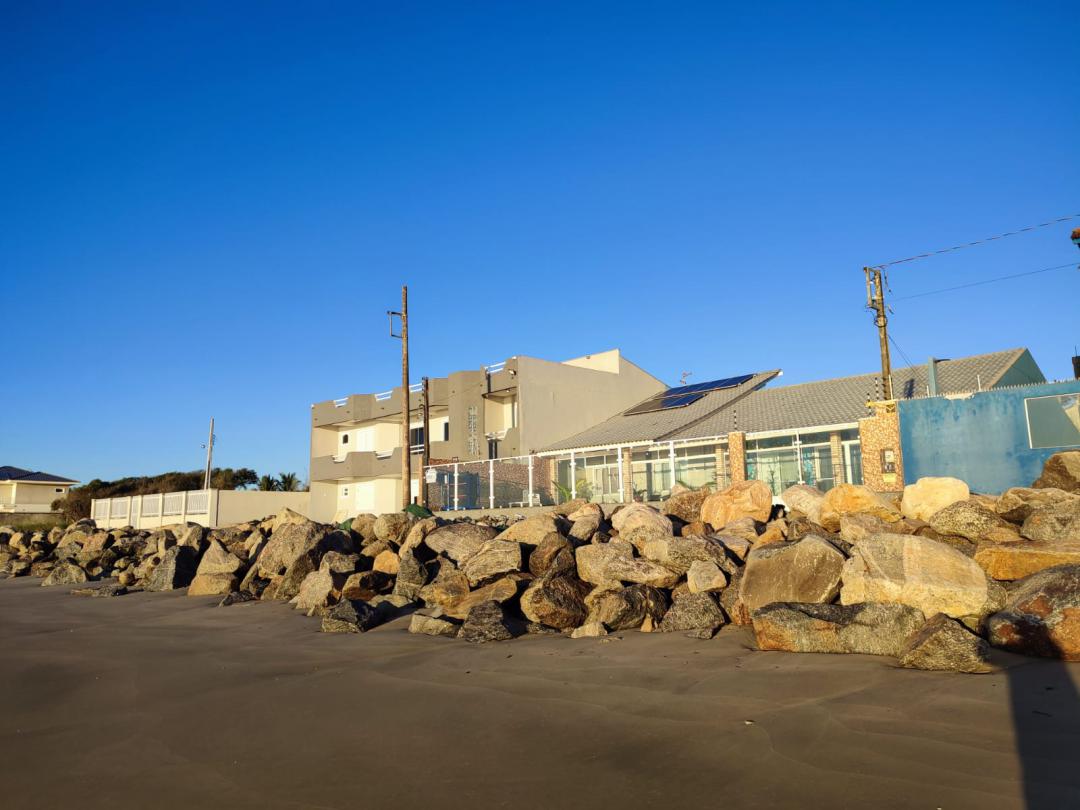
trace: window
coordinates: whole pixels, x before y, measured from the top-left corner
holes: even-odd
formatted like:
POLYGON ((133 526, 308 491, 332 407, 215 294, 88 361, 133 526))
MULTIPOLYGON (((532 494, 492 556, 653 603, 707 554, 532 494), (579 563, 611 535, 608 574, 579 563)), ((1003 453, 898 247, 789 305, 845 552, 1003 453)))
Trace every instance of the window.
POLYGON ((414 428, 410 428, 409 434, 410 438, 410 446, 415 448, 418 447, 422 447, 424 443, 424 426, 414 428))
POLYGON ((1030 398, 1024 400, 1028 427, 1029 445, 1032 449, 1070 447, 1080 446, 1080 392, 1062 395, 1030 398))
POLYGON ((341 444, 348 444, 349 442, 349 434, 347 433, 343 433, 341 437, 341 444))
POLYGON ((443 423, 443 441, 450 441, 450 431, 449 420, 443 423))
POLYGON ((54 489, 55 493, 63 493, 65 489, 58 487, 54 489))

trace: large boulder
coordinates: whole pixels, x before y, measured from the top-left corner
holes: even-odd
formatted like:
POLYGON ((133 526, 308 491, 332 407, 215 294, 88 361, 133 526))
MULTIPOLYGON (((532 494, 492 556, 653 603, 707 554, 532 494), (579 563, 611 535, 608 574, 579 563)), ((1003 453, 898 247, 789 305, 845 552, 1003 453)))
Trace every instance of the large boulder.
POLYGON ((477 605, 487 602, 505 603, 517 596, 519 588, 519 580, 513 575, 508 575, 467 593, 455 600, 449 601, 442 606, 445 613, 453 618, 466 619, 477 605))
POLYGON ((542 514, 532 516, 514 523, 497 535, 496 539, 516 543, 521 543, 534 546, 539 544, 550 532, 559 532, 559 525, 554 514, 542 514))
POLYGON ((86 572, 76 564, 69 562, 59 562, 42 581, 42 586, 68 585, 85 583, 88 579, 86 572))
POLYGON ((835 532, 840 530, 840 519, 842 515, 859 513, 872 515, 890 523, 897 521, 902 517, 890 501, 867 486, 848 484, 840 484, 829 490, 823 498, 820 514, 820 524, 829 531, 835 532))
POLYGON ((1033 509, 1023 523, 1021 530, 1022 535, 1032 540, 1055 543, 1059 542, 1080 541, 1080 498, 1075 501, 1061 501, 1057 503, 1033 509))
POLYGON ((841 514, 839 534, 843 541, 850 544, 856 543, 869 536, 882 533, 889 533, 895 529, 895 533, 910 533, 899 530, 906 521, 898 521, 894 523, 890 523, 870 514, 861 513, 841 514))
POLYGON ((471 585, 475 585, 494 576, 514 571, 519 571, 522 567, 521 544, 496 538, 487 541, 472 555, 465 562, 460 568, 468 578, 471 585))
POLYGON ((1042 507, 1053 506, 1065 502, 1080 503, 1080 494, 1070 493, 1060 489, 1052 488, 1037 488, 1015 487, 1005 491, 998 500, 995 506, 995 511, 1003 518, 1013 523, 1022 524, 1034 510, 1042 507))
POLYGON ((710 537, 689 536, 691 537, 668 537, 649 540, 640 547, 642 556, 667 568, 681 575, 686 574, 694 561, 705 561, 712 562, 722 567, 728 567, 725 547, 722 543, 710 537))
POLYGON ((849 605, 819 604, 773 603, 753 612, 753 628, 759 649, 811 653, 853 653, 896 656, 900 654, 906 641, 924 623, 924 616, 917 608, 899 604, 866 603, 849 605))
POLYGON ((737 482, 707 497, 702 504, 700 510, 700 519, 718 530, 736 520, 745 517, 764 523, 768 521, 772 510, 773 502, 771 489, 763 481, 752 480, 737 482))
POLYGON ((690 593, 714 592, 719 591, 726 587, 728 583, 728 577, 714 562, 708 561, 695 560, 690 566, 687 573, 687 585, 690 593))
POLYGON ((260 573, 265 577, 270 577, 284 572, 300 558, 318 549, 328 534, 327 528, 304 518, 281 523, 274 531, 256 560, 260 573))
POLYGON ((1046 569, 1021 580, 1010 592, 1008 600, 1003 610, 990 616, 986 623, 989 639, 992 645, 1023 654, 1080 662, 1080 565, 1072 564, 1046 569))
POLYGON ((703 635, 710 636, 725 623, 725 618, 714 596, 709 593, 686 593, 676 597, 671 606, 657 627, 660 632, 701 631, 703 635))
POLYGON ((993 511, 973 500, 956 501, 933 514, 929 520, 930 528, 939 534, 958 536, 974 541, 987 539, 999 542, 1018 539, 1015 528, 993 511))
MULTIPOLYGON (((394 582, 393 578, 384 572, 373 570, 354 573, 348 576, 340 587, 341 595, 344 599, 360 601, 369 601, 380 595, 392 590, 394 582)), ((324 577, 317 580, 317 585, 312 585, 312 594, 322 598, 333 589, 334 578, 331 574, 330 580, 324 577), (313 590, 318 587, 318 591, 313 590)))
POLYGON ((471 609, 460 630, 460 637, 469 642, 478 643, 507 640, 513 638, 515 634, 514 629, 505 614, 501 603, 494 601, 484 601, 471 609))
POLYGON ((928 522, 938 512, 954 503, 966 501, 970 496, 969 486, 960 479, 949 477, 924 477, 912 484, 905 486, 901 506, 901 512, 904 517, 928 522))
POLYGON ((199 563, 197 574, 202 575, 234 575, 243 566, 243 562, 231 553, 216 539, 211 539, 199 563))
POLYGON ((469 522, 461 522, 448 524, 435 529, 424 538, 424 544, 438 554, 444 554, 460 565, 480 551, 486 542, 493 539, 499 532, 493 527, 469 522))
POLYGON ((670 537, 674 534, 673 525, 670 519, 648 505, 635 502, 624 507, 613 514, 612 519, 612 526, 619 534, 619 538, 637 545, 654 538, 670 537))
POLYGON ((363 513, 356 516, 350 523, 350 530, 360 536, 362 544, 366 545, 377 540, 374 530, 374 525, 377 519, 376 515, 368 513, 363 513))
POLYGON ((610 631, 630 630, 640 628, 647 618, 655 625, 660 623, 669 608, 669 602, 663 591, 646 585, 636 584, 619 588, 600 588, 586 596, 586 603, 589 608, 588 622, 600 622, 610 631))
POLYGON ((187 596, 227 595, 237 589, 237 578, 234 574, 220 573, 197 573, 188 587, 187 596))
POLYGON ((820 524, 820 513, 824 498, 824 492, 815 487, 803 484, 796 484, 784 490, 780 497, 787 509, 800 512, 815 524, 820 524))
POLYGON ((528 570, 535 576, 539 577, 553 569, 561 573, 576 573, 576 566, 573 547, 568 540, 557 532, 552 532, 543 539, 530 554, 528 562, 528 570))
POLYGON ((159 563, 149 575, 144 584, 144 589, 148 591, 164 591, 185 588, 190 584, 196 574, 198 563, 198 553, 193 547, 176 545, 166 550, 159 563))
POLYGON ((321 569, 307 575, 301 584, 299 591, 292 601, 296 609, 308 612, 328 605, 333 601, 332 596, 335 589, 334 575, 329 570, 321 569))
POLYGON ((589 542, 599 529, 602 522, 602 516, 594 513, 584 515, 575 520, 572 525, 569 532, 569 537, 580 543, 589 542))
POLYGON ((845 555, 827 540, 811 535, 796 543, 771 545, 753 549, 747 557, 745 568, 739 584, 739 601, 746 613, 738 617, 745 624, 754 610, 774 602, 825 603, 833 601, 839 592, 841 573, 845 564, 845 555))
POLYGON ((925 615, 940 613, 956 618, 984 615, 992 606, 992 595, 986 575, 975 561, 949 546, 931 539, 913 535, 880 534, 867 538, 853 547, 850 559, 844 564, 842 574, 841 602, 845 605, 873 602, 884 602, 904 604, 917 608, 925 615))
POLYGON ((578 575, 582 580, 596 585, 620 582, 625 583, 637 583, 662 588, 671 588, 679 581, 679 574, 664 566, 654 562, 634 558, 632 546, 622 542, 609 542, 609 543, 585 545, 578 548, 575 553, 578 575))
POLYGON ((399 556, 398 570, 393 591, 394 594, 408 599, 414 599, 418 598, 420 591, 428 581, 429 572, 424 563, 410 550, 403 548, 399 556))
POLYGON ((994 671, 989 659, 989 646, 987 642, 956 621, 943 614, 936 614, 918 631, 907 640, 899 656, 899 663, 901 667, 927 670, 972 673, 984 673, 994 671))
POLYGON ((687 523, 693 523, 701 520, 701 509, 703 502, 713 493, 707 486, 697 490, 686 490, 673 494, 663 503, 662 512, 667 515, 673 516, 687 523))
POLYGON ((575 578, 553 574, 547 574, 533 581, 521 596, 520 603, 522 612, 530 621, 559 629, 570 629, 580 626, 585 620, 587 613, 584 598, 588 591, 588 587, 575 578))
POLYGON ((974 558, 991 579, 1008 581, 1021 579, 1042 570, 1064 564, 1080 564, 1080 541, 1065 541, 1056 542, 1050 541, 1037 541, 1000 544, 986 544, 975 553, 974 558))
POLYGON ((1080 493, 1080 450, 1071 450, 1053 454, 1045 463, 1041 476, 1033 484, 1033 488, 1054 488, 1073 493, 1080 493))
POLYGON ((321 632, 328 633, 360 633, 365 632, 380 624, 383 620, 383 615, 380 611, 363 601, 351 601, 346 599, 335 605, 326 612, 321 621, 321 632))
POLYGON ((453 638, 457 636, 460 630, 461 622, 451 619, 438 609, 425 608, 416 611, 411 615, 408 631, 414 634, 421 634, 453 638))
POLYGON ((373 525, 373 531, 377 540, 386 542, 401 543, 404 539, 415 520, 411 514, 404 512, 396 512, 379 515, 373 525))

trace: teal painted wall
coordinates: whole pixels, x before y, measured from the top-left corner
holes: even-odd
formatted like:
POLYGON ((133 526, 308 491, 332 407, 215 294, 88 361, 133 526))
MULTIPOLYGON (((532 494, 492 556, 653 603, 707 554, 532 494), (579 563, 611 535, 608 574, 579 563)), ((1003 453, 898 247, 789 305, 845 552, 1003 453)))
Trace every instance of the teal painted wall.
POLYGON ((1029 486, 1038 477, 1047 458, 1054 453, 1067 448, 1033 449, 1029 446, 1028 429, 1024 400, 1033 397, 1080 393, 1080 380, 984 391, 963 399, 932 398, 899 401, 901 441, 905 480, 910 483, 927 476, 952 476, 966 481, 974 492, 995 494, 1015 486, 1029 486))

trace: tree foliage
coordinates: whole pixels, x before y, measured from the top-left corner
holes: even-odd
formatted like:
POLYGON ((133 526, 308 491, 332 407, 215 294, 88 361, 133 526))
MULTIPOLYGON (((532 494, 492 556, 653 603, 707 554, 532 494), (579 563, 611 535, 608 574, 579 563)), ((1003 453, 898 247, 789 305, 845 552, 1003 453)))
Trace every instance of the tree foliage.
MULTIPOLYGON (((81 486, 72 488, 66 496, 53 502, 52 509, 61 512, 69 522, 90 516, 90 502, 95 499, 196 490, 203 488, 204 471, 170 472, 155 476, 129 477, 111 481, 95 479, 81 486)), ((214 468, 211 473, 211 489, 242 489, 256 484, 259 480, 257 473, 249 468, 214 468)))

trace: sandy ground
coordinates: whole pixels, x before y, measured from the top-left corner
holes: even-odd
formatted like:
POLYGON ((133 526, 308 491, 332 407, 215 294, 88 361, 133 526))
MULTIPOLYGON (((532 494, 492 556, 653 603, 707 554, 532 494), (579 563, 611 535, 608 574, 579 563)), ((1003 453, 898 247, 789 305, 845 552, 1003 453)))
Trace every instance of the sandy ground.
POLYGON ((673 635, 627 633, 608 641, 537 637, 483 646, 407 634, 407 618, 362 635, 321 635, 315 622, 281 604, 256 603, 216 609, 213 599, 173 594, 135 594, 113 599, 86 599, 25 579, 0 581, 0 806, 7 808, 99 807, 178 808, 547 808, 623 806, 758 808, 1080 808, 1080 666, 1034 661, 994 675, 964 676, 904 671, 877 657, 753 653, 742 630, 728 629, 708 643, 673 635))

